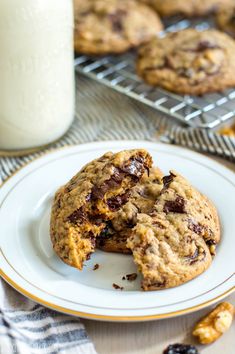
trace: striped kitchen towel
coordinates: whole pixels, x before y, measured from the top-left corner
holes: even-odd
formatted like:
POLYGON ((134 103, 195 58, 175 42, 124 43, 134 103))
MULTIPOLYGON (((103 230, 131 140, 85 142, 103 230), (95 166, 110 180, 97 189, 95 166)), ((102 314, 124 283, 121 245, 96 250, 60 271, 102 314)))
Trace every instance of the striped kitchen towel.
MULTIPOLYGON (((111 140, 136 139, 158 141, 177 144, 200 151, 215 154, 233 160, 235 159, 235 139, 220 136, 214 133, 183 127, 168 117, 161 116, 152 109, 130 99, 86 78, 77 76, 76 118, 71 128, 63 138, 42 151, 22 157, 0 157, 0 183, 5 180, 18 169, 46 151, 63 146, 102 140, 111 140)), ((84 353, 95 353, 94 347, 87 336, 84 328, 79 319, 60 314, 42 307, 27 299, 12 289, 1 280, 0 285, 0 354, 6 354, 17 353, 21 354, 84 353)))
POLYGON ((78 318, 67 316, 45 308, 27 299, 8 286, 3 280, 0 280, 0 354, 54 354, 58 353, 69 354, 95 354, 96 352, 93 345, 88 337, 84 327, 78 318))

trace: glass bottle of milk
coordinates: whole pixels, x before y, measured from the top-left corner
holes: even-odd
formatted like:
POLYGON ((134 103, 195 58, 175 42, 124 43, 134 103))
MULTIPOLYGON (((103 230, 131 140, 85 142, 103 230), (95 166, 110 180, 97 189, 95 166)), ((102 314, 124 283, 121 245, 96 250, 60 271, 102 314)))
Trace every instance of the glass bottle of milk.
POLYGON ((73 119, 74 113, 74 78, 73 55, 73 4, 71 0, 0 0, 0 150, 9 150, 26 149, 47 144, 61 137, 69 127, 73 119))

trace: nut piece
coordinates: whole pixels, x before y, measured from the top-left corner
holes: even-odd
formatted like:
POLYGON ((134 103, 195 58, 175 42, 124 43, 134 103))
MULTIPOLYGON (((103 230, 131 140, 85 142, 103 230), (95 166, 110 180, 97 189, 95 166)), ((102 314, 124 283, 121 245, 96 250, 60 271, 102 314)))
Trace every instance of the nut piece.
POLYGON ((197 337, 201 344, 209 344, 215 341, 225 332, 229 329, 233 321, 234 309, 233 305, 227 302, 222 302, 224 303, 219 304, 216 308, 200 321, 197 324, 194 329, 192 334, 197 337))

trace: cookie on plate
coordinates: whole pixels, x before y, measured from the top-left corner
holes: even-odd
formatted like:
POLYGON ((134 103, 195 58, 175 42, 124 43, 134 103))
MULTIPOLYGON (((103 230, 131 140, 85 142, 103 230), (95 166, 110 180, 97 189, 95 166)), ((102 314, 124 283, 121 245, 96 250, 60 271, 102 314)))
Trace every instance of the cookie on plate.
POLYGON ((130 249, 126 247, 127 238, 131 235, 132 229, 136 224, 138 213, 150 213, 163 186, 162 177, 163 179, 163 174, 161 170, 155 167, 150 169, 149 176, 144 174, 139 183, 131 189, 130 197, 127 203, 117 212, 112 220, 108 223, 106 227, 96 239, 96 247, 107 252, 115 252, 129 254, 131 253, 130 249))
POLYGON ((148 83, 155 86, 159 86, 171 91, 181 94, 186 94, 201 95, 210 92, 221 91, 229 87, 235 86, 235 43, 228 35, 216 30, 208 30, 200 32, 194 29, 188 29, 168 34, 162 38, 156 37, 140 48, 137 63, 137 73, 148 83))
POLYGON ((147 41, 163 29, 163 27, 160 19, 153 9, 144 4, 139 3, 134 0, 74 0, 75 22, 75 29, 74 33, 75 51, 86 54, 99 55, 103 55, 111 53, 122 53, 147 41))
POLYGON ((217 13, 216 20, 218 27, 223 31, 227 33, 231 36, 235 38, 235 1, 232 6, 228 7, 221 7, 220 11, 217 13))
POLYGON ((172 171, 169 176, 164 177, 164 187, 155 204, 153 212, 149 214, 139 214, 136 226, 127 241, 127 245, 131 250, 133 254, 134 260, 143 276, 142 286, 143 290, 154 290, 174 287, 184 283, 194 278, 206 270, 210 265, 215 254, 216 245, 220 242, 220 230, 219 219, 215 208, 209 200, 198 191, 190 185, 190 183, 176 172, 172 171))
POLYGON ((180 14, 188 17, 197 16, 206 16, 217 12, 220 6, 229 6, 233 0, 189 0, 185 1, 181 0, 141 0, 144 2, 154 7, 158 13, 162 16, 171 16, 180 14))
POLYGON ((131 150, 119 152, 115 154, 111 153, 107 153, 98 159, 93 161, 88 164, 66 184, 57 191, 55 196, 51 214, 50 232, 53 247, 58 256, 66 263, 81 270, 84 261, 89 259, 90 253, 94 252, 95 248, 95 239, 102 231, 106 227, 106 222, 112 219, 117 211, 128 201, 131 188, 138 183, 142 176, 152 165, 152 160, 149 154, 144 150, 131 150))

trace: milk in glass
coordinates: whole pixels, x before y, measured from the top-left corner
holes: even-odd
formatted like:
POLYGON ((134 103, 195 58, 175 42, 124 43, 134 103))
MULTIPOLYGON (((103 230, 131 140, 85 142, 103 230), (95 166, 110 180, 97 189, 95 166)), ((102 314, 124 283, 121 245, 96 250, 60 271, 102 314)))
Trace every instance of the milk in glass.
POLYGON ((74 106, 74 79, 73 56, 73 17, 72 0, 0 0, 0 149, 4 150, 33 148, 52 142, 64 134, 73 120, 74 106))

